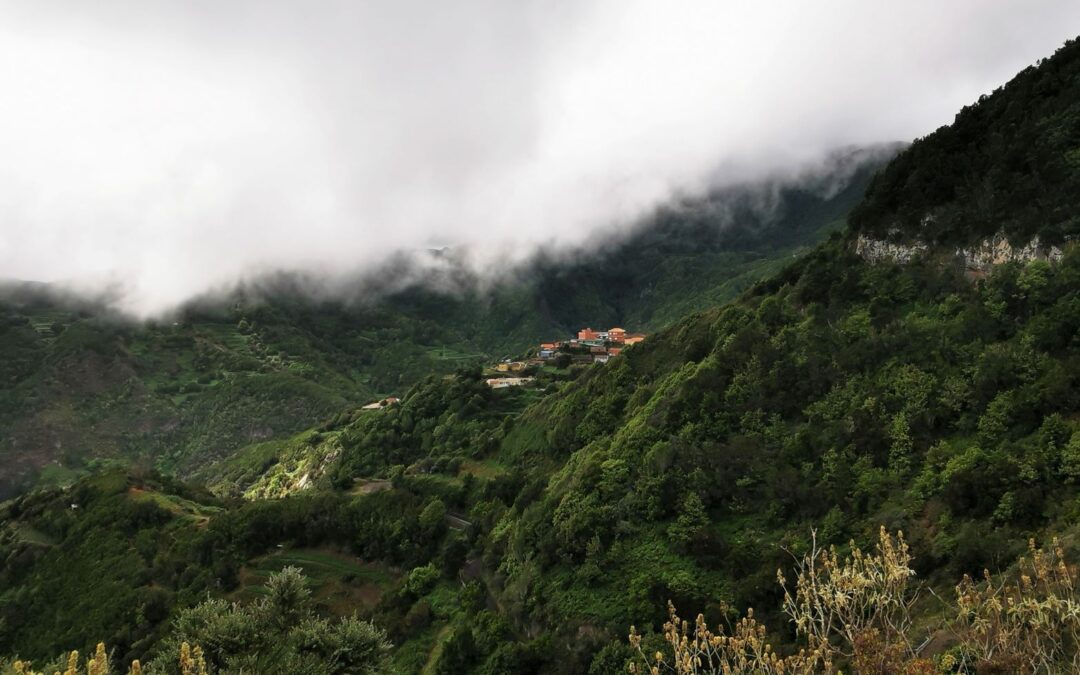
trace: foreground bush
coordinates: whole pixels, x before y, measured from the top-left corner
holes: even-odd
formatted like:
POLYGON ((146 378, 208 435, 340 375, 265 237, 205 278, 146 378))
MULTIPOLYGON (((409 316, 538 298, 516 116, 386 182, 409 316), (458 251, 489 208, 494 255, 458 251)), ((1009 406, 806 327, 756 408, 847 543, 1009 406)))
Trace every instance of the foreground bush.
POLYGON ((334 675, 377 675, 388 672, 391 646, 382 630, 353 616, 334 622, 314 615, 309 590, 300 569, 289 567, 270 577, 266 585, 267 597, 257 603, 246 605, 211 599, 180 613, 175 621, 173 633, 164 641, 161 655, 148 663, 148 672, 175 675, 187 675, 170 656, 187 643, 201 645, 209 673, 274 673, 334 675))
POLYGON ((1055 538, 1050 552, 1039 549, 1029 540, 1029 554, 1020 558, 1016 573, 1010 577, 996 578, 985 570, 983 582, 977 583, 966 575, 956 589, 958 612, 956 627, 962 646, 950 659, 959 669, 993 673, 1035 673, 1080 672, 1080 599, 1077 595, 1076 572, 1066 564, 1060 543, 1055 538))
POLYGON ((629 668, 632 673, 692 675, 809 675, 851 672, 884 675, 919 675, 937 673, 1049 675, 1080 671, 1080 598, 1077 594, 1076 571, 1067 565, 1057 539, 1049 552, 1029 543, 1029 555, 1020 558, 1014 572, 997 579, 986 572, 980 584, 966 576, 957 587, 952 619, 937 627, 939 634, 951 637, 955 645, 933 661, 922 657, 912 629, 911 610, 918 593, 912 586, 911 554, 901 532, 893 538, 882 527, 874 553, 865 553, 853 544, 851 554, 841 557, 835 549, 821 550, 813 537, 811 548, 797 563, 793 589, 780 571, 777 578, 784 591, 783 608, 804 646, 796 653, 781 656, 766 639, 767 628, 755 621, 752 610, 727 629, 711 630, 700 613, 692 627, 669 602, 669 621, 663 626, 663 650, 647 655, 642 636, 631 626, 629 641, 638 658, 629 668))
POLYGON ((144 666, 135 660, 125 672, 112 670, 104 644, 99 644, 93 657, 81 664, 78 652, 70 652, 62 667, 37 671, 28 662, 16 661, 0 671, 18 675, 115 675, 120 672, 136 675, 231 675, 251 674, 268 675, 384 675, 389 673, 391 645, 382 630, 353 616, 334 622, 314 616, 310 594, 300 569, 290 567, 271 576, 266 585, 267 597, 257 603, 242 605, 212 598, 180 613, 176 618, 171 635, 164 640, 158 655, 144 666))

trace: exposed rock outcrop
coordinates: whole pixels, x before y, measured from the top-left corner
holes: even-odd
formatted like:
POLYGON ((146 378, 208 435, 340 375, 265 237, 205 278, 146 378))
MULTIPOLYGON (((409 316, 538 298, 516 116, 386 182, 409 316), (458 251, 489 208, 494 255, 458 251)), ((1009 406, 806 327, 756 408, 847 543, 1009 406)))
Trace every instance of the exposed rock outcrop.
POLYGON ((1013 246, 1004 234, 1000 233, 972 247, 957 249, 956 254, 963 262, 966 270, 970 275, 981 276, 989 272, 994 266, 1011 262, 1020 262, 1024 263, 1038 260, 1057 262, 1061 260, 1063 253, 1058 246, 1043 246, 1037 236, 1023 246, 1013 246))
MULTIPOLYGON (((995 266, 1011 262, 1025 263, 1039 260, 1055 263, 1061 260, 1063 253, 1061 247, 1042 244, 1037 236, 1024 245, 1013 245, 1003 233, 999 233, 970 247, 957 249, 953 252, 959 263, 963 265, 966 274, 973 278, 982 278, 995 266)), ((855 252, 869 262, 876 263, 888 260, 907 264, 916 257, 931 250, 925 242, 900 243, 858 235, 855 241, 855 252)))
POLYGON ((860 234, 855 241, 855 252, 869 262, 875 263, 887 260, 892 260, 902 263, 910 262, 916 256, 928 250, 928 246, 921 242, 905 244, 870 238, 860 234))

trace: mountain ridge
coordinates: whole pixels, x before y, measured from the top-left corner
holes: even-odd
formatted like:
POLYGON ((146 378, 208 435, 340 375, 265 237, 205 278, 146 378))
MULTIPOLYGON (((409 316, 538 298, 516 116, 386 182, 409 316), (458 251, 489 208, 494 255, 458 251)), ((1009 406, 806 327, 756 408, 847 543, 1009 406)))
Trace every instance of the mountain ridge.
MULTIPOLYGON (((277 457, 253 452, 226 479, 246 480, 294 451, 332 459, 314 486, 283 499, 218 499, 150 472, 108 471, 61 489, 30 493, 4 505, 0 651, 24 649, 42 659, 63 646, 50 641, 55 609, 77 597, 78 585, 59 575, 64 566, 105 575, 123 595, 94 594, 74 612, 62 612, 58 638, 69 643, 106 638, 126 656, 153 654, 169 621, 201 594, 247 598, 259 570, 276 561, 350 555, 348 573, 313 566, 307 578, 332 616, 361 564, 392 566, 378 581, 379 601, 363 610, 397 644, 393 665, 398 672, 612 674, 636 657, 625 636, 640 632, 645 653, 667 649, 662 633, 669 603, 711 625, 737 622, 751 606, 766 638, 786 654, 807 648, 786 620, 777 575, 814 546, 871 549, 882 531, 903 533, 925 592, 913 606, 917 629, 928 633, 919 667, 954 673, 971 662, 975 672, 1017 672, 1016 661, 964 652, 947 625, 935 620, 961 580, 1007 569, 1035 541, 1052 542, 1062 564, 1080 557, 1080 248, 1065 241, 1080 192, 1064 190, 1080 173, 1057 156, 1045 177, 1023 171, 1071 144, 1080 127, 1068 74, 1080 66, 1080 50, 1074 41, 897 157, 867 192, 848 231, 835 230, 808 252, 722 304, 696 308, 609 361, 566 378, 554 374, 531 387, 492 389, 474 365, 421 379, 395 405, 368 412, 347 410, 291 440, 277 457), (1034 236, 1062 250, 1058 260, 1007 260, 972 279, 953 253, 1000 231, 1022 246, 1034 236), (860 236, 903 244, 925 241, 927 254, 866 260, 854 247, 860 236), (988 185, 1003 192, 1000 218, 978 221, 987 162, 1002 164, 988 185), (95 566, 95 531, 117 543, 107 551, 134 551, 112 570, 95 566), (1015 119, 1024 133, 1005 133, 1015 119)), ((1065 630, 1058 630, 1048 672, 1066 672, 1078 651, 1065 630)), ((216 658, 229 656, 227 625, 207 630, 216 658)))
POLYGON ((653 215, 603 249, 573 256, 541 254, 494 285, 446 252, 431 276, 404 256, 393 259, 381 270, 327 289, 321 279, 281 273, 251 280, 228 294, 199 297, 168 317, 137 324, 112 310, 107 297, 84 299, 38 284, 11 285, 0 307, 5 319, 0 344, 10 357, 0 371, 0 456, 12 459, 0 481, 0 495, 43 470, 48 480, 67 480, 101 460, 141 461, 184 474, 253 443, 290 437, 347 408, 403 391, 429 373, 448 373, 463 365, 517 355, 540 341, 571 332, 586 323, 627 323, 642 330, 664 325, 684 311, 730 297, 782 264, 840 221, 863 190, 870 174, 896 147, 887 146, 838 154, 835 175, 802 177, 794 184, 780 180, 767 186, 731 188, 653 215), (758 208, 759 192, 767 192, 770 209, 758 208))

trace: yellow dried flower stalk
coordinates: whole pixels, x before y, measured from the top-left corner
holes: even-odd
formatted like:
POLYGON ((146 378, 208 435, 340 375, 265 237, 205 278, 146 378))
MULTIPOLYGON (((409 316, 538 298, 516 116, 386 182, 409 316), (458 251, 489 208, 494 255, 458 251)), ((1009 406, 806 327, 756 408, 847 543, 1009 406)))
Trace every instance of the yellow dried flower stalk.
POLYGON ((179 663, 181 675, 194 675, 195 672, 191 654, 191 648, 188 642, 184 641, 181 646, 179 658, 179 663))
POLYGON ((777 579, 784 591, 784 611, 794 624, 797 633, 805 637, 809 648, 830 655, 831 660, 854 659, 878 670, 886 669, 897 659, 915 659, 915 649, 910 639, 911 609, 918 596, 907 587, 915 573, 910 565, 912 557, 902 532, 893 537, 881 526, 875 552, 865 553, 851 542, 851 553, 842 559, 834 547, 823 549, 817 544, 816 533, 812 533, 811 548, 797 564, 794 591, 790 590, 782 572, 778 570, 777 579))
MULTIPOLYGON (((837 663, 852 663, 859 672, 919 674, 933 672, 931 662, 918 658, 910 639, 910 611, 916 596, 908 587, 914 574, 909 549, 900 531, 894 538, 881 527, 875 551, 867 554, 853 544, 849 556, 841 557, 834 548, 822 549, 812 533, 810 550, 797 562, 794 588, 789 591, 785 577, 778 570, 777 579, 784 591, 784 610, 807 645, 796 654, 781 657, 766 640, 767 629, 756 621, 751 610, 733 625, 729 636, 721 628, 712 633, 700 614, 692 628, 679 618, 669 602, 669 621, 664 625, 663 637, 670 650, 670 657, 659 653, 650 660, 644 657, 640 635, 631 627, 630 642, 649 673, 671 672, 680 675, 801 675, 837 673, 837 663)), ((634 664, 631 673, 645 673, 640 664, 634 664)))
POLYGON ((977 583, 967 574, 956 587, 957 615, 953 628, 964 647, 962 666, 983 669, 1008 669, 1018 673, 1080 672, 1080 606, 1075 571, 1068 566, 1060 542, 1055 538, 1049 551, 1037 547, 1033 540, 1029 541, 1027 556, 1021 556, 1015 574, 996 578, 984 569, 983 579, 977 583))
POLYGON ((638 653, 647 671, 640 669, 638 664, 631 664, 631 673, 648 673, 652 675, 669 672, 679 675, 729 674, 792 675, 809 675, 817 672, 832 673, 832 665, 824 660, 822 654, 803 651, 787 657, 780 657, 766 640, 766 629, 754 619, 752 610, 734 625, 729 636, 720 626, 715 633, 707 625, 703 616, 699 614, 691 628, 688 621, 679 618, 673 605, 669 603, 669 619, 663 630, 664 639, 671 650, 670 657, 657 651, 650 660, 641 648, 641 636, 631 627, 630 644, 638 653))
POLYGON ((41 675, 41 674, 33 670, 30 662, 25 662, 21 660, 16 660, 12 665, 15 675, 41 675))
POLYGON ((193 657, 196 675, 207 675, 207 669, 203 651, 199 645, 195 645, 193 649, 193 657))
POLYGON ((108 675, 109 668, 108 659, 106 652, 104 643, 98 643, 94 655, 87 663, 87 675, 108 675))
POLYGON ((63 675, 79 675, 78 671, 79 651, 73 651, 69 653, 67 667, 63 675))

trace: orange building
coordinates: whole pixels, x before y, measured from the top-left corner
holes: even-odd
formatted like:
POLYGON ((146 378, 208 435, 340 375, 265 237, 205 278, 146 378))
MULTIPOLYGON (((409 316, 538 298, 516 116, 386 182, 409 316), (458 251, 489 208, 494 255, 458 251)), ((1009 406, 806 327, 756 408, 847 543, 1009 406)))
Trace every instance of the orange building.
POLYGON ((624 342, 626 335, 626 331, 622 328, 617 327, 611 328, 608 332, 608 339, 613 342, 624 342))
POLYGON ((589 327, 587 327, 578 331, 578 340, 584 341, 593 340, 599 340, 599 335, 597 331, 595 331, 589 327))
POLYGON ((636 344, 644 340, 646 336, 644 334, 636 333, 628 335, 624 338, 623 343, 628 346, 631 345, 636 344))

